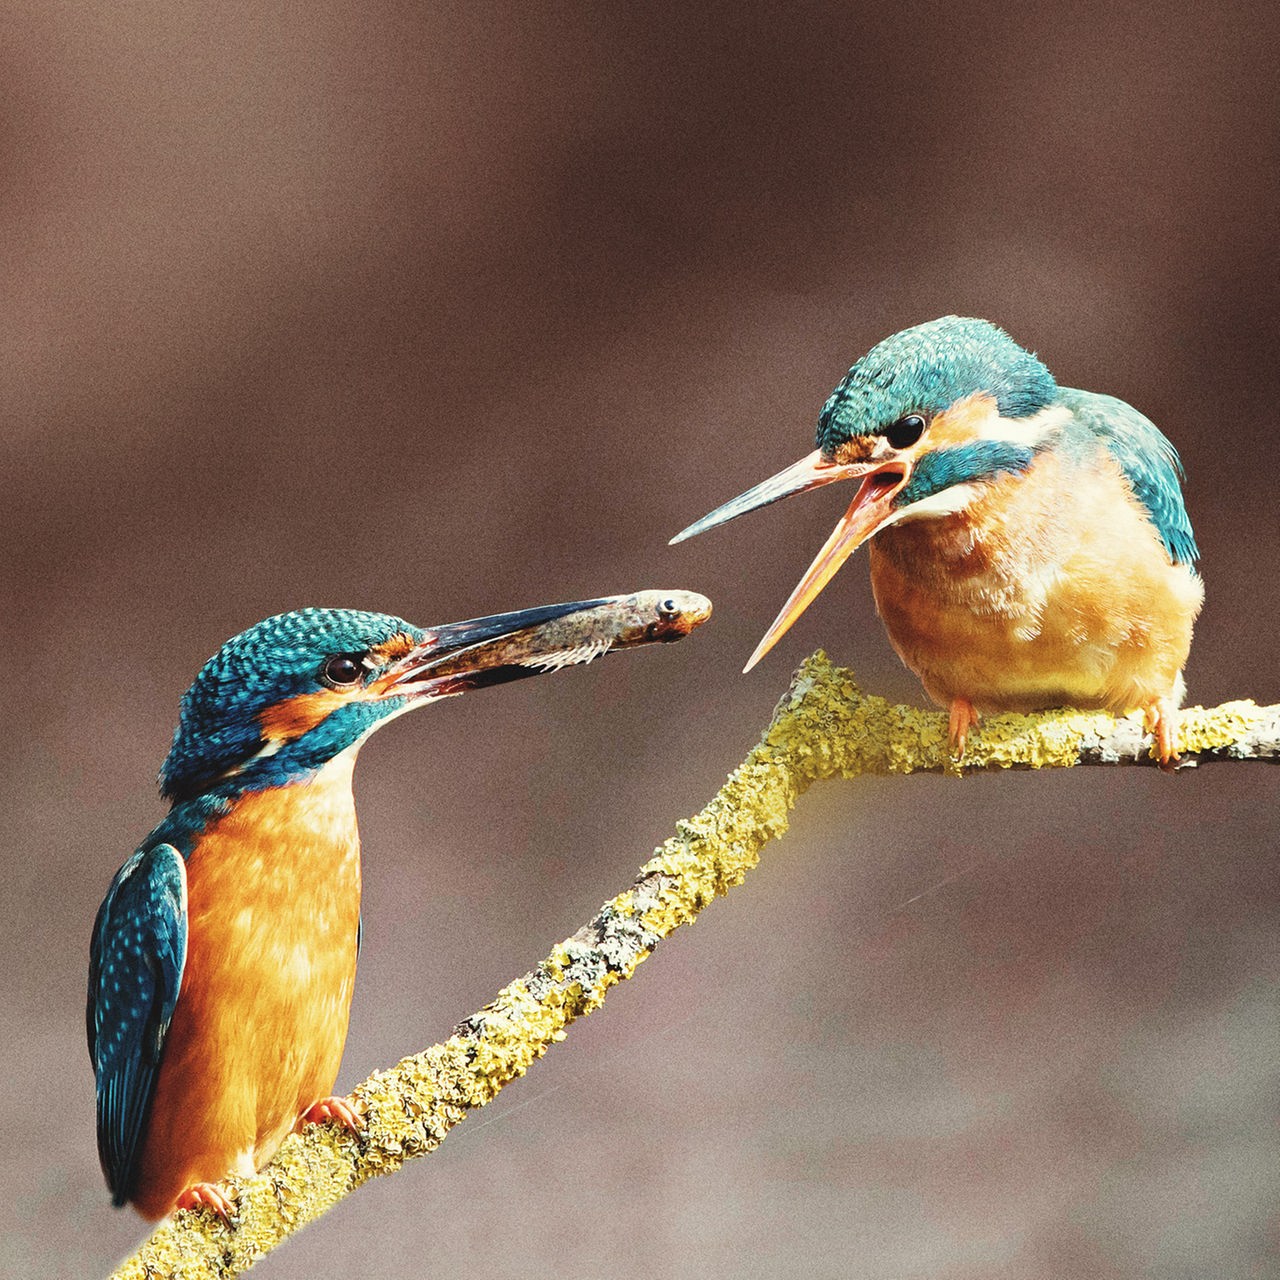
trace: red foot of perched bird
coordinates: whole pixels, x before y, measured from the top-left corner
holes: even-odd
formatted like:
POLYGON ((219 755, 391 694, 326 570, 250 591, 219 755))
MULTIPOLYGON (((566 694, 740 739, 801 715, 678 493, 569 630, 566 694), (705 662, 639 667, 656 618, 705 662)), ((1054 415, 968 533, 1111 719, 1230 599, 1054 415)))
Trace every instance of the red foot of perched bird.
MULTIPOLYGON (((363 1128, 363 1120, 350 1099, 339 1096, 330 1096, 316 1102, 299 1117, 294 1126, 294 1131, 299 1132, 308 1125, 336 1120, 350 1132, 360 1132, 363 1128)), ((209 1208, 226 1223, 230 1224, 235 1214, 235 1204, 217 1184, 202 1182, 189 1186, 179 1194, 174 1204, 175 1209, 209 1208)))
POLYGON ((679 639, 710 616, 710 602, 690 592, 652 592, 512 613, 422 630, 394 617, 357 611, 312 609, 268 619, 225 644, 188 690, 160 783, 173 809, 118 872, 94 922, 86 1014, 89 1048, 96 1076, 99 1153, 115 1205, 131 1202, 148 1218, 203 1205, 228 1220, 234 1207, 215 1180, 260 1169, 297 1125, 331 1119, 358 1130, 362 1119, 349 1099, 331 1096, 345 1041, 360 934, 360 851, 351 783, 357 752, 370 733, 407 710, 465 691, 589 661, 611 650, 679 639))
POLYGON ((206 1207, 210 1209, 225 1222, 229 1223, 234 1216, 235 1205, 215 1183, 196 1183, 183 1190, 174 1203, 175 1209, 195 1209, 206 1207))
POLYGON ((329 1096, 316 1102, 303 1113, 295 1127, 299 1130, 307 1125, 336 1120, 350 1132, 360 1132, 363 1128, 363 1119, 351 1099, 340 1096, 329 1096))
POLYGON ((1113 397, 1060 387, 1040 361, 987 321, 948 317, 896 333, 856 362, 820 411, 815 452, 698 521, 672 540, 677 542, 770 502, 847 478, 858 484, 854 500, 746 665, 748 670, 777 642, 859 544, 870 539, 870 572, 876 604, 895 650, 939 705, 950 708, 950 739, 958 753, 978 713, 1070 707, 1146 713, 1162 765, 1176 762, 1177 711, 1183 696, 1182 673, 1204 589, 1192 566, 1198 554, 1180 488, 1181 467, 1173 447, 1147 418, 1113 397))
POLYGON ((980 715, 971 702, 964 698, 953 698, 950 704, 949 715, 949 742, 953 752, 957 758, 963 757, 969 730, 980 720, 980 715))

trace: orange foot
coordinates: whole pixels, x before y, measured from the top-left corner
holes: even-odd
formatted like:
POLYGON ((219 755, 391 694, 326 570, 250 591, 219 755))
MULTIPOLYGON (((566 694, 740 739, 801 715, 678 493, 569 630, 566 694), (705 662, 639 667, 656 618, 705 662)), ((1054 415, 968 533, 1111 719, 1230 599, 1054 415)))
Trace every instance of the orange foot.
POLYGON ((186 1188, 178 1197, 175 1203, 175 1209, 196 1209, 203 1206, 209 1208, 228 1226, 235 1213, 235 1205, 217 1185, 212 1183, 196 1183, 186 1188))
POLYGON ((953 699, 950 704, 949 731, 949 745, 954 756, 958 759, 963 758, 969 730, 981 719, 978 711, 968 699, 958 697, 953 699))
POLYGON ((1163 770, 1171 771, 1181 762, 1176 747, 1179 724, 1179 711, 1170 700, 1164 699, 1153 703, 1145 709, 1144 717, 1146 730, 1154 735, 1155 743, 1155 752, 1163 770))
POLYGON ((363 1117, 349 1098, 337 1096, 330 1096, 321 1099, 311 1105, 299 1118, 294 1130, 299 1130, 307 1124, 320 1123, 333 1119, 337 1120, 347 1129, 352 1132, 360 1132, 364 1126, 363 1117))

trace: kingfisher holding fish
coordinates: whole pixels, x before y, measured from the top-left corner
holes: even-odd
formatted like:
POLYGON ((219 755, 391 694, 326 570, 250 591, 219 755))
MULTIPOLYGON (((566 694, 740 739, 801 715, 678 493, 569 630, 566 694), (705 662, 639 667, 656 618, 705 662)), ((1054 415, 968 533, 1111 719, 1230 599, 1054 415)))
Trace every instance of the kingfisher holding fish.
POLYGON ((345 1042, 360 936, 360 849, 351 781, 357 752, 371 733, 403 713, 451 695, 593 660, 610 651, 681 639, 710 616, 710 602, 689 592, 645 593, 537 608, 423 629, 389 615, 341 609, 307 609, 266 619, 229 641, 205 665, 182 700, 179 723, 159 780, 172 809, 118 872, 98 913, 92 936, 87 1012, 89 1050, 95 1071, 99 1153, 115 1205, 131 1202, 149 1219, 179 1207, 208 1206, 225 1219, 235 1208, 216 1181, 261 1168, 292 1129, 329 1118, 357 1130, 362 1120, 350 1099, 331 1096, 345 1042))
POLYGON ((846 512, 750 658, 749 671, 807 608, 855 548, 868 539, 874 601, 896 651, 935 702, 948 709, 951 750, 962 757, 969 730, 983 712, 1027 712, 1061 706, 1145 714, 1162 765, 1176 763, 1177 712, 1185 692, 1182 673, 1204 591, 1194 567, 1198 552, 1181 491, 1182 467, 1173 446, 1150 420, 1118 398, 1059 386, 1044 363, 987 320, 949 316, 899 332, 876 345, 852 367, 820 410, 815 451, 683 530, 674 543, 783 498, 841 480, 856 480, 858 489, 846 512))

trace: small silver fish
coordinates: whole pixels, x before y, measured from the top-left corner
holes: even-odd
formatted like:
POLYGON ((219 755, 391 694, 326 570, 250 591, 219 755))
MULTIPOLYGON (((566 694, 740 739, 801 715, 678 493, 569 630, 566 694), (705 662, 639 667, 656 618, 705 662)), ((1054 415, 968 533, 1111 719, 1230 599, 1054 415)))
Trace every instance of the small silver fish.
POLYGON ((451 676, 467 688, 588 663, 612 651, 682 639, 712 615, 710 600, 693 592, 655 590, 524 611, 519 615, 499 615, 450 626, 450 645, 435 657, 414 663, 412 679, 452 685, 451 676))

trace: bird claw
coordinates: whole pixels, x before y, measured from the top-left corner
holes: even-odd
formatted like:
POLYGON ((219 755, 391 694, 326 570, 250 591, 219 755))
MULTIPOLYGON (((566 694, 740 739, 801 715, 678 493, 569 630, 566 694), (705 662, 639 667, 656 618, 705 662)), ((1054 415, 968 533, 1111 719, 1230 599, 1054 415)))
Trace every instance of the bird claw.
POLYGON ((339 1096, 329 1096, 316 1101, 300 1116, 295 1129, 300 1130, 306 1125, 325 1122, 329 1120, 337 1120, 350 1132, 357 1133, 363 1130, 364 1124, 363 1117, 351 1099, 339 1096))
POLYGON ((178 1197, 174 1205, 175 1209, 198 1209, 202 1207, 208 1208, 228 1226, 236 1215, 235 1203, 215 1184, 201 1182, 187 1187, 178 1197))
POLYGON ((1176 749, 1179 724, 1179 714, 1177 708, 1165 701, 1157 701, 1146 708, 1144 715, 1145 729, 1154 736, 1153 750, 1163 771, 1173 772, 1182 760, 1176 749))
POLYGON ((980 721, 980 714, 971 702, 964 698, 953 698, 950 704, 949 725, 948 735, 951 754, 958 760, 963 759, 969 730, 980 721))

